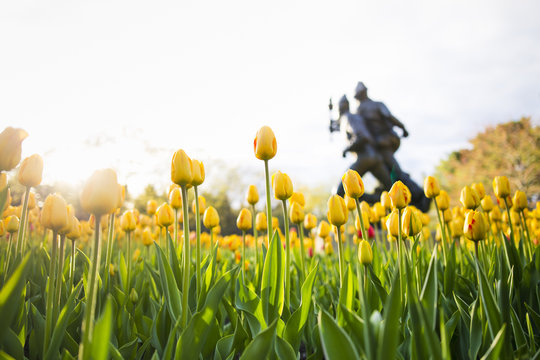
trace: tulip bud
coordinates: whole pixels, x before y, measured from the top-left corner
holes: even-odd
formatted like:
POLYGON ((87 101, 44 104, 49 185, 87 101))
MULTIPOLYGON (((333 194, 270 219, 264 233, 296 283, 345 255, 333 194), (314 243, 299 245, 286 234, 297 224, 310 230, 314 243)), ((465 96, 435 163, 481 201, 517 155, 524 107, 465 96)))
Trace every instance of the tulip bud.
POLYGON ((130 292, 130 300, 133 304, 137 303, 139 298, 138 299, 138 294, 134 287, 132 288, 130 292))
POLYGON ((194 159, 192 162, 193 178, 191 182, 191 185, 195 186, 199 186, 200 185, 204 182, 205 178, 205 171, 204 166, 202 162, 194 159))
MULTIPOLYGON (((205 198, 201 195, 198 196, 199 204, 199 214, 202 215, 203 215, 206 209, 206 202, 205 198)), ((196 213, 196 204, 195 200, 193 200, 192 205, 192 210, 195 215, 196 213)))
POLYGON ((356 203, 355 199, 354 199, 350 197, 346 194, 345 193, 344 200, 345 202, 348 210, 350 211, 354 211, 356 208, 356 203))
POLYGON ((381 204, 385 209, 386 210, 391 210, 392 206, 390 197, 387 191, 383 191, 381 194, 380 198, 380 202, 381 204))
POLYGON ((323 220, 319 223, 318 232, 318 236, 324 239, 325 238, 329 235, 331 229, 329 224, 325 221, 323 220))
POLYGON ((361 197, 364 193, 364 185, 362 180, 359 174, 354 170, 350 169, 345 173, 342 178, 342 183, 346 194, 350 197, 354 199, 361 197))
POLYGON ((289 211, 289 216, 291 220, 292 223, 297 224, 301 224, 304 220, 304 212, 302 206, 297 202, 292 202, 292 204, 289 211))
POLYGON ((172 224, 174 223, 174 213, 172 208, 169 204, 165 203, 164 203, 157 209, 156 213, 156 217, 157 223, 160 227, 167 227, 172 224))
POLYGON ((211 229, 218 226, 219 224, 219 216, 217 211, 214 207, 210 206, 206 209, 206 210, 204 214, 203 221, 203 223, 206 228, 211 229))
POLYGON ((274 197, 278 200, 286 200, 292 196, 293 192, 293 188, 292 183, 288 175, 279 171, 278 171, 272 175, 272 185, 274 192, 274 197))
POLYGON ((414 209, 410 207, 406 207, 402 215, 402 221, 401 225, 402 233, 406 236, 411 236, 413 237, 420 233, 422 229, 422 222, 418 213, 419 211, 414 209))
POLYGON ((450 228, 452 236, 453 237, 458 237, 463 235, 464 222, 464 218, 460 216, 459 217, 455 217, 450 223, 450 228))
POLYGON ((266 214, 262 212, 258 212, 256 216, 256 227, 257 231, 262 232, 267 230, 267 221, 266 214))
POLYGON ((313 229, 317 226, 317 219, 314 214, 309 213, 305 215, 304 222, 304 228, 309 231, 313 229))
POLYGON ((388 233, 397 238, 399 235, 400 227, 399 220, 399 216, 398 209, 394 209, 390 214, 387 219, 386 221, 386 225, 388 233))
POLYGON ((470 186, 477 192, 477 193, 480 199, 483 199, 485 196, 486 195, 485 190, 483 183, 482 183, 478 182, 480 183, 475 183, 470 186))
POLYGON ((305 206, 305 199, 303 194, 299 192, 293 192, 293 193, 289 199, 289 204, 293 205, 292 204, 293 202, 297 202, 302 208, 305 206))
POLYGON ((252 227, 252 217, 251 213, 248 209, 244 208, 240 211, 240 212, 236 222, 238 229, 242 230, 243 231, 247 231, 251 229, 252 227))
POLYGON ((193 178, 193 166, 192 161, 182 149, 180 149, 174 153, 172 160, 171 167, 171 178, 172 182, 178 185, 183 186, 191 185, 193 178))
POLYGON ((99 216, 110 213, 116 208, 118 201, 118 185, 116 173, 112 169, 96 170, 91 177, 87 181, 81 194, 81 204, 84 210, 92 214, 99 216))
POLYGON ((25 186, 30 187, 35 187, 39 185, 42 180, 43 166, 43 160, 41 156, 37 154, 29 156, 22 161, 18 174, 18 179, 19 183, 25 186))
POLYGON ((393 208, 402 209, 406 207, 409 203, 411 199, 411 194, 407 186, 402 183, 400 180, 395 182, 390 190, 389 194, 393 208))
POLYGON ((142 235, 142 239, 143 245, 148 246, 149 246, 154 242, 150 228, 146 227, 143 231, 142 235))
POLYGON ((439 195, 436 198, 436 202, 439 210, 442 211, 443 211, 449 208, 449 205, 450 201, 448 193, 444 190, 441 190, 439 195))
POLYGON ((135 216, 133 212, 128 210, 129 211, 125 211, 121 218, 121 227, 123 231, 128 232, 135 230, 136 226, 136 220, 135 216))
POLYGON ((182 200, 181 191, 179 187, 172 189, 170 193, 169 194, 169 202, 172 208, 177 210, 182 208, 182 200))
POLYGON ((271 128, 267 126, 262 126, 258 131, 254 140, 254 152, 256 157, 261 160, 268 160, 272 159, 275 155, 277 151, 277 145, 275 136, 271 128))
POLYGON ((371 207, 369 210, 369 222, 373 224, 376 224, 378 221, 379 223, 380 218, 374 207, 371 207))
POLYGON ((427 226, 429 224, 430 220, 430 216, 428 214, 424 213, 420 213, 420 215, 422 223, 423 226, 427 226))
POLYGON ((81 225, 78 219, 74 216, 72 218, 71 225, 71 229, 69 233, 67 233, 66 237, 71 240, 75 240, 80 238, 81 236, 81 225))
POLYGON ((497 206, 495 206, 489 214, 490 220, 494 222, 497 222, 502 220, 502 214, 499 207, 497 206))
POLYGON ((442 216, 444 223, 448 223, 452 220, 453 216, 451 211, 449 210, 451 209, 447 209, 442 212, 442 216))
POLYGON ((470 240, 475 241, 483 240, 487 231, 488 227, 487 222, 483 214, 478 211, 472 210, 467 213, 464 223, 463 232, 465 237, 470 240))
POLYGON ((278 218, 274 217, 272 217, 272 228, 274 229, 278 229, 279 227, 279 222, 278 218))
POLYGON ((251 205, 254 206, 259 200, 259 196, 257 188, 255 185, 249 185, 248 191, 246 197, 247 202, 251 205))
POLYGON ((494 204, 490 195, 487 195, 483 197, 481 201, 481 206, 484 211, 484 212, 488 213, 491 212, 494 206, 494 204))
POLYGON ((518 211, 522 211, 528 207, 528 202, 526 194, 523 191, 517 190, 514 195, 512 201, 516 210, 518 211))
POLYGON ((74 224, 73 224, 75 217, 74 215, 75 213, 74 209, 72 205, 68 205, 67 208, 67 221, 65 226, 58 230, 59 235, 67 235, 73 228, 74 224))
POLYGON ((324 251, 326 255, 332 255, 334 252, 333 246, 331 242, 325 242, 324 247, 324 251))
POLYGON ((510 185, 507 177, 505 176, 496 176, 493 180, 493 189, 495 194, 498 198, 502 198, 506 197, 510 195, 510 185))
POLYGON ((338 195, 332 195, 328 201, 328 219, 331 224, 335 226, 340 226, 346 223, 348 218, 348 211, 343 198, 338 195))
POLYGON ((6 217, 4 221, 5 221, 5 227, 7 232, 10 233, 14 233, 18 231, 19 229, 19 219, 16 215, 13 215, 6 217))
POLYGON ((427 198, 434 198, 438 196, 440 192, 440 189, 438 181, 432 176, 427 176, 424 181, 424 193, 427 198))
POLYGON ((461 193, 460 200, 463 205, 466 209, 476 209, 480 204, 480 198, 478 194, 475 190, 468 186, 466 186, 462 189, 461 193))
POLYGON ((364 240, 363 240, 359 242, 358 253, 358 258, 361 264, 366 265, 367 265, 371 264, 373 259, 373 255, 371 247, 368 241, 364 240))
POLYGON ((155 214, 157 210, 157 203, 156 201, 152 199, 147 201, 146 208, 147 214, 151 216, 155 214))
POLYGON ((3 154, 0 157, 0 171, 9 171, 16 167, 21 160, 22 142, 28 135, 28 134, 25 130, 8 127, 0 134, 0 154, 3 154))
POLYGON ((54 231, 58 231, 64 227, 68 224, 68 214, 67 205, 64 199, 60 195, 55 193, 47 196, 44 203, 41 215, 41 222, 44 227, 50 229, 54 231))

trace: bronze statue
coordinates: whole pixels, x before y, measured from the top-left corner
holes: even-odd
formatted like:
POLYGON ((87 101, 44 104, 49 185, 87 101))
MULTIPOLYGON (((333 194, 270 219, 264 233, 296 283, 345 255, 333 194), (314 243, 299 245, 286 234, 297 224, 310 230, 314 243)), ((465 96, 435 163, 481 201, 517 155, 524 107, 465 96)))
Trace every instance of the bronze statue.
MULTIPOLYGON (((337 120, 330 119, 330 132, 339 131, 343 123, 348 146, 343 150, 343 158, 350 152, 356 153, 357 159, 349 168, 357 171, 362 176, 368 171, 372 173, 378 181, 380 185, 373 194, 365 194, 362 199, 372 203, 377 202, 383 190, 389 190, 394 181, 400 180, 409 187, 412 197, 411 203, 423 211, 428 211, 430 202, 423 194, 422 189, 412 180, 408 174, 402 171, 394 156, 400 144, 400 138, 393 129, 396 126, 402 129, 402 137, 407 137, 408 133, 403 124, 391 114, 387 107, 381 102, 371 100, 367 94, 367 89, 363 83, 359 82, 356 88, 355 97, 360 103, 356 113, 351 113, 348 100, 344 95, 339 101, 339 116, 337 120)), ((343 196, 344 190, 341 181, 338 188, 338 194, 343 196)), ((329 108, 331 112, 333 107, 330 100, 329 108)))

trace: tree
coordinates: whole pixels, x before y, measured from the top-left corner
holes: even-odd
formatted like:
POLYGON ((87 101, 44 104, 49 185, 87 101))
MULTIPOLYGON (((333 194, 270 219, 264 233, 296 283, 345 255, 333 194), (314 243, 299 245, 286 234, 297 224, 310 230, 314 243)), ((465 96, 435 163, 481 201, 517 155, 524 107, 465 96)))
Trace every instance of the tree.
POLYGON ((531 199, 540 196, 540 127, 531 125, 531 117, 523 117, 519 120, 500 124, 494 126, 490 126, 470 140, 472 148, 459 150, 450 154, 448 158, 442 161, 437 168, 436 173, 442 185, 448 192, 454 202, 458 201, 462 187, 476 182, 482 182, 488 193, 492 192, 491 182, 495 176, 504 175, 508 177, 513 189, 523 190, 531 199))

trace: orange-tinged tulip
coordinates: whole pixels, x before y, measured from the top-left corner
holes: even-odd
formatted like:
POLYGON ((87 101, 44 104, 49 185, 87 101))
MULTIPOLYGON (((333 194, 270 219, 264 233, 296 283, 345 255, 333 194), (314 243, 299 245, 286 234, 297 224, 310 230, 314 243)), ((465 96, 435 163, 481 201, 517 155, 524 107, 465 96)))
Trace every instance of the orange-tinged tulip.
POLYGON ((292 202, 292 204, 290 207, 289 212, 289 216, 291 220, 292 223, 297 224, 301 224, 304 220, 304 211, 302 205, 297 202, 292 202))
POLYGON ((361 197, 364 193, 364 185, 360 175, 355 170, 349 169, 342 177, 342 183, 346 194, 350 197, 354 199, 361 197))
POLYGON ((381 204, 385 209, 386 210, 391 210, 392 206, 391 200, 389 195, 387 191, 383 191, 381 194, 380 198, 380 202, 381 204))
POLYGON ((528 202, 526 194, 523 191, 517 190, 514 195, 513 199, 512 200, 514 208, 518 211, 522 211, 527 208, 528 208, 528 202))
POLYGON ((258 131, 254 140, 254 152, 256 157, 261 160, 269 160, 273 158, 276 154, 277 150, 277 144, 275 136, 271 128, 267 126, 262 126, 258 131))
POLYGON ((444 190, 441 190, 439 195, 436 198, 437 205, 439 210, 443 211, 449 208, 450 200, 448 193, 444 190))
POLYGON ((43 160, 41 156, 37 154, 29 156, 22 161, 18 174, 18 179, 19 183, 25 186, 30 187, 35 187, 39 185, 42 180, 43 166, 43 160))
POLYGON ((128 232, 135 230, 137 224, 135 216, 133 212, 128 210, 124 212, 121 218, 121 227, 123 231, 128 232))
POLYGON ((246 197, 247 202, 251 205, 254 206, 259 200, 259 196, 257 187, 254 185, 249 185, 248 191, 246 197))
POLYGON ((494 204, 490 195, 487 195, 483 197, 481 201, 481 206, 484 211, 484 212, 488 213, 491 212, 494 207, 494 204))
POLYGON ((199 186, 200 185, 204 182, 205 178, 205 171, 204 166, 202 162, 194 159, 192 162, 193 178, 191 182, 191 185, 195 186, 199 186))
POLYGON ((406 207, 410 203, 411 195, 410 191, 407 186, 398 180, 393 185, 388 194, 389 194, 393 208, 402 209, 406 207))
POLYGON ((319 223, 318 232, 318 236, 324 239, 325 238, 328 236, 331 230, 330 225, 324 220, 323 220, 319 223))
POLYGON ((344 200, 341 196, 337 195, 332 195, 328 201, 328 219, 331 224, 335 226, 340 226, 346 223, 348 218, 348 211, 344 200))
POLYGON ((148 200, 146 207, 147 214, 150 215, 150 216, 155 214, 158 206, 156 201, 152 199, 153 200, 148 200))
POLYGON ((157 224, 161 227, 167 227, 174 223, 174 213, 172 207, 167 203, 162 203, 164 204, 160 205, 156 212, 156 216, 157 224))
POLYGON ((118 201, 118 185, 116 172, 112 169, 96 170, 91 177, 87 181, 81 194, 81 205, 86 212, 99 216, 110 213, 116 208, 118 201))
POLYGON ((272 185, 274 193, 274 197, 278 200, 286 200, 292 196, 293 192, 293 186, 291 181, 288 175, 279 171, 278 171, 272 175, 272 185))
POLYGON ((422 222, 419 213, 419 211, 410 207, 406 207, 402 215, 402 221, 401 225, 402 233, 406 236, 411 236, 413 237, 420 233, 422 229, 422 222))
POLYGON ((0 171, 9 171, 16 167, 21 160, 22 142, 29 134, 24 130, 10 127, 7 127, 0 135, 0 171))
POLYGON ((252 217, 251 213, 248 209, 244 208, 240 211, 236 222, 238 229, 239 229, 243 231, 247 231, 251 229, 252 225, 252 217))
POLYGON ((475 183, 470 186, 477 192, 477 193, 480 199, 482 199, 486 196, 485 189, 483 183, 478 182, 480 183, 475 183))
POLYGON ((305 205, 305 199, 303 193, 297 192, 293 192, 293 193, 289 199, 289 204, 293 204, 291 203, 296 202, 302 207, 306 206, 305 205))
POLYGON ((18 231, 19 227, 19 219, 16 215, 12 215, 7 217, 4 219, 6 231, 9 233, 14 233, 18 231))
POLYGON ((483 214, 476 210, 472 210, 467 213, 464 223, 463 232, 465 237, 470 240, 475 241, 479 241, 484 239, 488 229, 488 225, 486 220, 483 214))
POLYGON ((216 228, 219 224, 219 215, 217 211, 214 207, 210 206, 206 209, 206 210, 203 217, 203 223, 206 228, 211 229, 216 228))
POLYGON ((193 178, 193 166, 192 161, 182 149, 175 151, 172 159, 171 166, 171 178, 172 182, 178 185, 183 186, 191 185, 193 178))
POLYGON ((256 216, 256 227, 257 231, 262 232, 267 230, 267 218, 265 213, 261 212, 258 212, 256 216))
POLYGON ((424 181, 424 193, 427 198, 434 198, 438 196, 440 192, 440 189, 438 181, 432 176, 427 176, 424 181))
POLYGON ((182 208, 182 197, 180 188, 176 187, 177 188, 173 188, 169 194, 169 202, 172 208, 177 210, 182 208))
POLYGON ((371 247, 368 241, 365 240, 361 240, 359 244, 358 251, 358 258, 361 264, 366 265, 367 265, 371 264, 373 259, 373 255, 371 247))
POLYGON ((60 195, 55 193, 47 196, 44 203, 41 214, 41 222, 44 227, 50 229, 54 231, 58 231, 67 225, 69 220, 68 217, 68 212, 67 205, 64 199, 60 195))
POLYGON ((493 189, 495 194, 498 198, 502 198, 506 197, 510 195, 510 185, 507 177, 505 176, 496 176, 493 180, 493 189))
POLYGON ((304 228, 309 231, 313 229, 317 226, 317 219, 314 214, 309 213, 305 215, 304 222, 304 228))
POLYGON ((480 205, 480 201, 481 199, 476 191, 472 188, 468 186, 465 186, 461 191, 460 200, 463 206, 467 209, 475 209, 480 205))

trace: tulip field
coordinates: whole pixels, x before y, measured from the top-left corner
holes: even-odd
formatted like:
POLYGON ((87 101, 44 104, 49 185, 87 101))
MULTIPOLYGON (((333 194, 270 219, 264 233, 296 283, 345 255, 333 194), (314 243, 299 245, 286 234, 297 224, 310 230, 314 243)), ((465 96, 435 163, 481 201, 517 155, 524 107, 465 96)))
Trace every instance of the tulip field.
POLYGON ((38 199, 32 189, 41 184, 44 162, 38 154, 21 160, 21 144, 28 134, 22 129, 6 128, 0 137, 0 359, 470 359, 540 359, 540 203, 532 204, 520 189, 512 189, 503 173, 490 184, 464 184, 460 199, 451 199, 433 176, 426 177, 423 191, 432 203, 429 215, 411 206, 411 191, 399 180, 382 194, 379 202, 370 205, 362 200, 364 185, 357 172, 349 169, 341 178, 347 196, 329 195, 325 219, 304 212, 305 196, 295 191, 290 177, 280 171, 270 174, 269 167, 277 152, 277 141, 269 126, 258 130, 254 142, 254 158, 265 172, 264 188, 248 187, 237 221, 238 234, 221 234, 219 212, 198 195, 206 180, 203 162, 191 158, 181 149, 172 154, 168 202, 149 201, 145 212, 125 208, 125 189, 112 169, 97 170, 80 190, 80 205, 91 216, 79 219, 60 193, 38 199), (16 182, 26 189, 20 204, 12 204, 10 185, 16 182), (285 216, 279 224, 276 211, 285 216), (280 207, 270 206, 272 198, 280 207), (189 195, 196 199, 188 205, 189 195))

